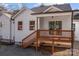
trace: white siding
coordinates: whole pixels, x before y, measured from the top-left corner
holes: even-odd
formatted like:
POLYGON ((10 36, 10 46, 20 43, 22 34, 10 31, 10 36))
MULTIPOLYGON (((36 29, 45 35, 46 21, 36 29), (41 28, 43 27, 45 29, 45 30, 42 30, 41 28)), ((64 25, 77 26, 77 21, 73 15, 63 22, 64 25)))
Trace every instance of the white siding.
POLYGON ((62 29, 65 30, 71 30, 71 15, 66 15, 68 16, 54 16, 53 18, 51 17, 45 17, 45 18, 40 20, 40 28, 43 29, 49 29, 49 23, 48 25, 49 21, 62 21, 62 29))
POLYGON ((6 39, 10 39, 10 20, 7 16, 3 15, 0 17, 0 21, 2 22, 2 27, 0 33, 1 31, 0 35, 2 35, 2 38, 6 39))
POLYGON ((79 20, 75 20, 73 23, 75 24, 75 40, 78 41, 79 41, 79 20))
MULTIPOLYGON (((35 31, 36 30, 31 30, 30 32, 29 27, 29 21, 31 20, 35 20, 36 22, 36 18, 30 15, 31 13, 31 11, 30 10, 26 10, 22 12, 15 20, 15 41, 17 42, 21 42, 23 38, 27 37, 28 35, 35 31), (23 30, 18 30, 18 21, 22 21, 23 23, 23 30)), ((35 23, 35 25, 36 25, 36 24, 35 23)))

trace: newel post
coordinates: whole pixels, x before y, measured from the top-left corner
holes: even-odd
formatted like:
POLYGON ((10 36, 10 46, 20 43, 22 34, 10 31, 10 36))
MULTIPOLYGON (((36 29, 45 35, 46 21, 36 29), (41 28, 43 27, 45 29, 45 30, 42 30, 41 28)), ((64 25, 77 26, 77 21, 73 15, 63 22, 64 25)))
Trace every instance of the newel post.
POLYGON ((38 43, 39 45, 38 40, 38 35, 39 37, 38 33, 39 29, 38 31, 38 18, 37 16, 37 20, 36 27, 37 25, 36 29, 37 27, 36 38, 36 53, 38 49, 38 43))
POLYGON ((74 35, 73 24, 73 12, 72 10, 71 21, 71 56, 73 56, 73 51, 74 53, 73 49, 74 51, 74 35))

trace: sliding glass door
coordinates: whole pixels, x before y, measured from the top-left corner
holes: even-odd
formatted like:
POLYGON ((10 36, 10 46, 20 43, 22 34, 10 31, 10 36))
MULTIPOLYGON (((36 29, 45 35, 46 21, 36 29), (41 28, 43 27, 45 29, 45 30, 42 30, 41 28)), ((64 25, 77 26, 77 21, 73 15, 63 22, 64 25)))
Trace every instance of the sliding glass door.
POLYGON ((62 28, 62 21, 49 21, 49 34, 53 34, 51 35, 55 34, 60 35, 62 33, 58 31, 56 31, 56 32, 52 30, 61 30, 62 28))

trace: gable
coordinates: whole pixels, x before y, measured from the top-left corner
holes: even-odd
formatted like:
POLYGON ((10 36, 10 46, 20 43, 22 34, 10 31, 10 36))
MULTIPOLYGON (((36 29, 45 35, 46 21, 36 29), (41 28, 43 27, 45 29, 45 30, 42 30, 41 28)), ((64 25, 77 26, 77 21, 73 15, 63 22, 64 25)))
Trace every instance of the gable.
POLYGON ((40 6, 32 8, 31 10, 35 12, 36 13, 41 13, 48 12, 61 11, 69 11, 73 9, 71 8, 70 4, 55 4, 57 5, 45 6, 40 6))
POLYGON ((56 7, 52 6, 49 7, 49 8, 44 11, 45 12, 53 12, 58 11, 62 11, 62 10, 56 7))
POLYGON ((24 13, 25 12, 27 13, 25 14, 29 14, 33 13, 33 11, 27 8, 21 8, 23 9, 19 9, 21 10, 15 14, 12 18, 15 19, 16 17, 20 17, 18 16, 24 13))
POLYGON ((29 20, 33 19, 33 16, 30 14, 34 13, 32 11, 28 9, 25 9, 18 14, 13 17, 15 20, 24 20, 29 19, 29 20))

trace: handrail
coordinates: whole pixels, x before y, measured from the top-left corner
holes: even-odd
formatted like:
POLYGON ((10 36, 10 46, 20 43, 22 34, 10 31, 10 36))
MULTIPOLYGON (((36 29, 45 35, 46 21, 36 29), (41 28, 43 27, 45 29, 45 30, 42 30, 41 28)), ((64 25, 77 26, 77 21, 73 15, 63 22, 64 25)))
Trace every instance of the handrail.
MULTIPOLYGON (((46 32, 50 31, 50 30, 37 30, 33 32, 26 37, 22 40, 22 47, 24 43, 24 40, 29 39, 31 37, 32 37, 33 34, 37 33, 36 36, 38 33, 38 38, 39 38, 43 37, 41 36, 40 35, 42 31, 48 31, 46 32)), ((51 37, 52 38, 66 38, 71 39, 72 36, 70 34, 70 37, 60 36, 55 37, 57 36, 55 36, 51 37)), ((56 31, 67 32, 75 32, 72 30, 51 30, 52 31, 56 31)), ((49 37, 50 39, 50 37, 51 36, 46 36, 49 37)))
POLYGON ((22 47, 23 45, 23 41, 30 37, 32 35, 38 31, 34 31, 34 32, 30 34, 22 40, 22 47))
MULTIPOLYGON (((74 30, 50 30, 53 31, 57 31, 66 32, 70 32, 74 30)), ((49 30, 37 30, 40 31, 51 31, 49 30)))
POLYGON ((29 37, 36 32, 38 31, 34 31, 34 32, 30 34, 21 41, 23 41, 29 37))
MULTIPOLYGON (((66 32, 70 32, 74 30, 51 30, 54 31, 59 31, 66 32)), ((21 41, 23 41, 34 33, 38 31, 36 30, 35 32, 34 30, 34 32, 30 34, 21 41)), ((48 30, 37 30, 39 31, 50 31, 48 30)))
MULTIPOLYGON (((22 42, 29 37, 36 32, 38 31, 36 30, 35 32, 34 30, 34 32, 30 34, 22 40, 22 42)), ((51 30, 54 31, 59 31, 66 32, 70 32, 74 30, 51 30)), ((50 31, 48 30, 37 30, 39 31, 50 31)))

